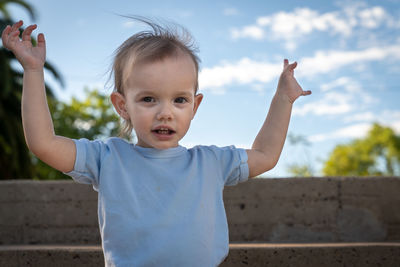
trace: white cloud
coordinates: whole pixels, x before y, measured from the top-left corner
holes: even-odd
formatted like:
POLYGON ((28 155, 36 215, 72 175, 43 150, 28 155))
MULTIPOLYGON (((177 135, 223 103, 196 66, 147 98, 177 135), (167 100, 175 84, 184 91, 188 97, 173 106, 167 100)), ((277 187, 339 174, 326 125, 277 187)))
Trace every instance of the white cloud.
POLYGON ((350 137, 353 138, 357 138, 364 137, 371 127, 371 124, 367 123, 360 123, 358 124, 357 124, 342 128, 335 131, 332 136, 337 137, 342 137, 346 138, 350 137))
POLYGON ((325 92, 326 91, 331 90, 334 88, 346 86, 351 82, 351 79, 348 77, 341 77, 331 82, 324 84, 321 85, 321 91, 325 92))
MULTIPOLYGON (((204 90, 215 90, 222 91, 218 88, 236 84, 251 84, 255 82, 264 83, 277 79, 282 69, 282 63, 252 60, 248 58, 243 58, 236 62, 224 62, 219 65, 203 69, 200 73, 199 78, 200 88, 204 90)), ((318 51, 311 57, 304 57, 299 60, 298 68, 295 72, 296 77, 310 77, 321 74, 329 73, 338 69, 351 65, 353 69, 364 63, 372 61, 381 61, 387 59, 394 61, 400 60, 400 44, 384 47, 374 47, 362 50, 358 50, 348 51, 344 50, 318 51)), ((327 91, 334 87, 343 85, 347 91, 357 92, 360 91, 360 85, 354 81, 352 82, 346 77, 342 77, 331 84, 324 85, 321 87, 323 91, 327 91)))
POLYGON ((374 114, 370 112, 360 113, 350 116, 345 119, 346 122, 363 121, 352 125, 341 128, 333 132, 329 133, 317 134, 309 137, 309 142, 320 142, 333 139, 344 138, 361 138, 365 137, 368 132, 371 128, 374 122, 376 122, 384 126, 394 129, 397 134, 400 134, 400 110, 385 110, 378 114, 374 114))
POLYGON ((250 84, 255 82, 266 83, 276 78, 280 73, 282 67, 282 63, 276 64, 277 63, 260 62, 254 61, 248 58, 244 58, 234 63, 225 62, 220 65, 209 68, 205 68, 200 72, 199 79, 200 88, 203 90, 215 90, 220 91, 219 88, 234 84, 250 84))
POLYGON ((400 134, 400 120, 392 122, 390 126, 392 127, 397 134, 400 134))
POLYGON ((327 73, 340 68, 346 65, 353 64, 358 65, 363 62, 374 61, 379 61, 385 59, 397 60, 400 59, 400 44, 390 46, 382 47, 373 47, 362 50, 344 51, 330 50, 332 51, 317 51, 314 56, 310 57, 302 58, 299 62, 299 66, 302 66, 299 69, 298 74, 302 76, 311 76, 316 74, 327 73))
POLYGON ((254 83, 256 84, 252 84, 251 87, 254 91, 256 91, 260 93, 263 93, 265 89, 265 86, 264 85, 259 83, 254 83))
POLYGON ((383 124, 388 126, 394 129, 397 134, 400 134, 400 110, 385 110, 374 120, 376 121, 383 124))
POLYGON ((291 12, 286 12, 282 11, 270 15, 258 17, 254 24, 232 29, 231 34, 232 38, 236 39, 241 38, 249 38, 259 40, 266 37, 278 40, 283 40, 287 43, 285 47, 290 50, 295 49, 296 44, 295 40, 303 36, 308 35, 314 32, 326 32, 330 34, 350 37, 355 30, 364 29, 375 29, 381 26, 392 28, 398 28, 400 23, 382 7, 378 6, 369 7, 364 4, 353 4, 331 12, 321 13, 315 10, 308 8, 296 8, 291 12))
POLYGON ((378 119, 376 115, 373 113, 369 111, 366 112, 353 114, 348 116, 344 118, 344 122, 348 123, 355 122, 365 121, 370 122, 374 121, 378 119))
POLYGON ((352 114, 344 118, 344 122, 348 123, 353 122, 367 122, 372 123, 377 122, 384 125, 391 127, 400 133, 400 111, 398 110, 385 110, 380 113, 373 113, 369 111, 360 113, 352 114))
POLYGON ((252 26, 244 26, 242 30, 232 29, 231 32, 231 36, 235 39, 247 37, 258 40, 263 38, 265 34, 263 29, 257 26, 252 26))
POLYGON ((369 9, 365 9, 363 10, 359 13, 360 23, 363 27, 368 28, 376 28, 385 21, 388 15, 385 10, 381 7, 376 6, 369 9))
POLYGON ((340 77, 332 81, 321 85, 321 92, 325 94, 317 101, 307 103, 302 106, 295 106, 293 110, 293 115, 305 115, 309 113, 320 116, 325 115, 332 115, 345 114, 351 112, 356 108, 358 110, 362 109, 374 102, 373 98, 363 89, 361 84, 355 80, 349 77, 340 77))
POLYGON ((371 127, 373 125, 369 123, 360 123, 354 125, 348 126, 337 130, 331 133, 323 134, 319 134, 310 136, 308 139, 311 142, 320 142, 332 139, 343 138, 360 138, 364 137, 371 127))
POLYGON ((293 41, 289 40, 287 41, 286 41, 284 45, 287 51, 292 51, 296 50, 297 46, 297 43, 293 41))
POLYGON ((354 107, 352 94, 345 93, 331 92, 327 92, 321 99, 317 101, 307 103, 302 106, 294 106, 293 111, 293 115, 298 115, 303 116, 309 113, 320 116, 325 115, 335 115, 347 113, 353 110, 354 107))

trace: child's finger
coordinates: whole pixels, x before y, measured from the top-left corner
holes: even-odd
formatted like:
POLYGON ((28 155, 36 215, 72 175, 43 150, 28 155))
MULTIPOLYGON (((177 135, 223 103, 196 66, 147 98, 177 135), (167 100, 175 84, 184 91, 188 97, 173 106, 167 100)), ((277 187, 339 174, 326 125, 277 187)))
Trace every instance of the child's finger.
POLYGON ((288 59, 284 59, 284 70, 288 65, 288 59))
POLYGON ((45 38, 43 33, 40 33, 37 38, 37 46, 40 47, 45 47, 45 38))
POLYGON ((290 63, 289 68, 290 70, 294 70, 296 68, 297 64, 297 62, 295 62, 291 64, 290 63))
POLYGON ((7 25, 6 28, 5 27, 2 33, 2 38, 6 37, 6 35, 8 35, 11 31, 11 26, 9 25, 7 25))
POLYGON ((12 50, 13 42, 19 38, 19 31, 15 31, 13 32, 11 31, 11 27, 8 28, 10 29, 3 31, 2 35, 3 45, 4 47, 10 50, 12 50))
POLYGON ((19 38, 20 32, 18 31, 14 31, 9 34, 9 39, 14 38, 19 38))
POLYGON ((22 40, 25 41, 30 41, 31 39, 31 34, 34 29, 36 29, 37 25, 35 24, 36 25, 31 25, 29 26, 23 31, 22 36, 22 40))
POLYGON ((3 46, 7 48, 7 43, 9 35, 9 34, 11 31, 11 26, 7 25, 5 29, 4 29, 2 33, 2 37, 1 37, 3 42, 3 46))
POLYGON ((23 21, 21 20, 12 25, 11 30, 11 32, 16 31, 23 25, 23 21))
POLYGON ((302 96, 311 95, 312 92, 309 90, 304 91, 302 92, 302 96))

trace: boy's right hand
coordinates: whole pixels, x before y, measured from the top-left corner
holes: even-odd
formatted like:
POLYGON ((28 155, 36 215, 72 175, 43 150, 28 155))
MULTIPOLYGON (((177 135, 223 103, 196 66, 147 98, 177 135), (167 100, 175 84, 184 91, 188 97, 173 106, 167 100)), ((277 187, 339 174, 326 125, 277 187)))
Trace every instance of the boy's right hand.
POLYGON ((23 31, 21 40, 19 37, 20 32, 19 29, 23 24, 22 20, 21 20, 11 26, 9 25, 3 30, 2 37, 3 46, 8 49, 12 51, 16 57, 23 67, 25 71, 34 70, 42 70, 45 62, 46 54, 45 38, 42 33, 38 35, 37 40, 37 46, 33 46, 31 40, 31 34, 34 29, 36 29, 37 25, 30 25, 23 31))
POLYGON ((55 135, 54 128, 50 112, 47 104, 44 80, 44 73, 43 69, 45 61, 46 53, 45 39, 43 34, 39 34, 37 38, 37 46, 32 46, 31 37, 32 31, 38 26, 34 25, 29 26, 22 32, 22 38, 18 37, 20 33, 19 29, 24 23, 20 21, 11 26, 7 26, 3 31, 2 36, 3 46, 12 51, 24 69, 22 97, 21 102, 21 108, 22 120, 26 142, 31 152, 44 162, 54 168, 63 172, 68 172, 73 170, 76 156, 76 148, 73 140, 65 137, 55 135))

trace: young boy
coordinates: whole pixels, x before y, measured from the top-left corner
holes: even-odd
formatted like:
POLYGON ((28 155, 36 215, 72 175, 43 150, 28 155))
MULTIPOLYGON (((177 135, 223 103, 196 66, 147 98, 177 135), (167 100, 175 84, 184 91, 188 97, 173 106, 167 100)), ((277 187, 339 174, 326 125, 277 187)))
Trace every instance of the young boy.
POLYGON ((28 26, 19 39, 19 28, 23 25, 21 20, 12 26, 7 26, 2 35, 3 45, 14 53, 24 69, 22 105, 22 117, 27 145, 36 156, 51 166, 72 176, 76 181, 91 184, 98 193, 98 217, 106 266, 215 266, 221 263, 227 255, 229 247, 228 230, 222 195, 224 186, 237 184, 272 169, 277 163, 285 140, 293 102, 301 95, 309 95, 311 91, 303 91, 294 78, 296 63, 290 64, 285 58, 283 71, 266 120, 255 140, 251 149, 246 150, 233 147, 197 146, 188 150, 178 143, 187 132, 203 97, 198 91, 198 59, 192 47, 182 37, 146 20, 153 30, 136 34, 123 43, 116 52, 113 68, 115 88, 110 98, 117 112, 125 121, 125 133, 130 134, 134 128, 138 142, 131 144, 119 138, 110 138, 105 141, 74 140, 55 135, 51 118, 46 101, 43 70, 45 59, 45 41, 43 33, 38 35, 36 48, 31 45, 31 34, 37 25, 28 26))

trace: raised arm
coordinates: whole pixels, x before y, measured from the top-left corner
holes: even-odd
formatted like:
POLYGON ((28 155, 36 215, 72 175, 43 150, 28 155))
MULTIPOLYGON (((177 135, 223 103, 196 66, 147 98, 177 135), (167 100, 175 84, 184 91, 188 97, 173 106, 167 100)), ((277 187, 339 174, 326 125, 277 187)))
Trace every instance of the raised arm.
POLYGON ((280 156, 286 137, 292 109, 292 105, 297 98, 302 95, 307 95, 311 94, 311 91, 304 91, 297 82, 294 76, 294 69, 298 66, 296 62, 289 64, 287 59, 285 59, 283 71, 280 77, 277 90, 274 96, 266 119, 253 144, 252 149, 247 150, 249 171, 250 172, 249 176, 254 177, 271 169, 276 165, 280 156))
POLYGON ((31 37, 32 30, 36 29, 36 25, 31 25, 26 28, 22 35, 22 41, 19 37, 19 29, 23 24, 22 20, 11 26, 7 26, 2 33, 2 38, 3 46, 12 51, 24 69, 22 103, 22 119, 25 137, 29 149, 39 158, 46 163, 54 168, 64 172, 73 170, 76 154, 76 149, 73 140, 63 137, 55 135, 52 121, 47 102, 44 81, 44 66, 46 54, 45 38, 43 34, 39 34, 37 38, 37 46, 32 46, 31 37))

